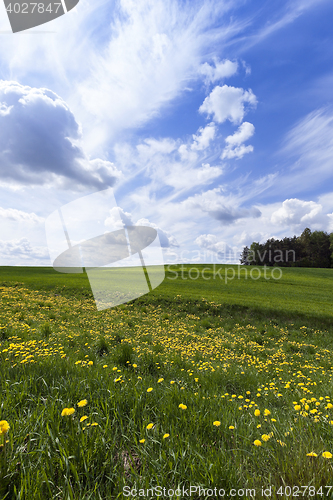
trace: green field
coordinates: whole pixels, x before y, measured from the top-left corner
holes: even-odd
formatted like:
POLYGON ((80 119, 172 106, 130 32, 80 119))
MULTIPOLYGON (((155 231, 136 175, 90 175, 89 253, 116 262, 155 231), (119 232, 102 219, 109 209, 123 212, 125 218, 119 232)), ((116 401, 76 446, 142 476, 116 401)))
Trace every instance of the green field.
POLYGON ((183 489, 193 487, 190 498, 247 498, 251 497, 263 498, 262 489, 272 487, 269 498, 333 498, 333 399, 332 376, 333 354, 333 269, 284 268, 280 279, 278 269, 207 265, 170 266, 162 284, 149 294, 112 309, 97 312, 86 274, 60 274, 49 268, 0 267, 0 420, 8 422, 9 430, 0 421, 0 499, 42 500, 47 499, 75 500, 129 498, 128 491, 136 487, 137 498, 171 498, 162 490, 180 490, 175 498, 188 498, 183 489), (145 491, 158 486, 161 490, 145 491))

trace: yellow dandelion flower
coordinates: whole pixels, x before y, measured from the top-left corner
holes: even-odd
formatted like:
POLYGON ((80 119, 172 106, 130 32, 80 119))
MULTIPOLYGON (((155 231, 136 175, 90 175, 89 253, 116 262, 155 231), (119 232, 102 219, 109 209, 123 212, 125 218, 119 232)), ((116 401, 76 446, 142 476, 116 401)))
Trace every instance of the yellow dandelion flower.
POLYGON ((265 409, 264 412, 264 416, 268 416, 272 413, 267 409, 265 409))
POLYGON ((231 425, 232 426, 229 426, 230 431, 231 430, 234 430, 235 428, 235 427, 231 425))
POLYGON ((147 389, 148 394, 149 393, 153 391, 153 387, 152 389, 151 387, 147 389))
POLYGON ((301 406, 300 405, 296 405, 295 404, 294 409, 297 411, 301 410, 301 406))
POLYGON ((94 422, 90 425, 93 426, 97 426, 100 425, 96 422, 94 422))
POLYGON ((61 416, 68 416, 72 415, 75 411, 75 409, 73 408, 64 408, 61 414, 61 416))
POLYGON ((214 421, 213 424, 214 426, 219 427, 221 424, 221 422, 219 421, 214 421))
POLYGON ((0 423, 0 435, 2 434, 6 434, 10 428, 10 427, 7 421, 5 420, 1 420, 0 423))
POLYGON ((332 458, 332 454, 330 452, 326 451, 322 453, 322 455, 323 457, 328 459, 332 458))
POLYGON ((89 361, 88 364, 90 366, 94 365, 93 364, 93 361, 89 361))
POLYGON ((85 399, 80 401, 77 403, 78 408, 79 407, 83 407, 87 405, 87 400, 85 399))
POLYGON ((260 440, 255 440, 253 444, 256 446, 262 446, 262 444, 260 440))
POLYGON ((171 435, 167 433, 165 435, 164 433, 163 439, 165 439, 169 437, 171 435))
POLYGON ((80 418, 80 422, 82 422, 88 418, 87 416, 83 416, 80 418))
POLYGON ((261 437, 263 441, 268 441, 270 439, 270 435, 265 434, 264 433, 261 437))
POLYGON ((149 423, 146 428, 148 430, 152 429, 154 425, 153 423, 149 423))
POLYGON ((181 403, 179 406, 179 408, 183 409, 181 410, 186 410, 187 408, 187 406, 181 403))
POLYGON ((158 378, 158 383, 160 383, 164 381, 164 378, 160 378, 159 380, 158 378))
POLYGON ((171 382, 170 380, 170 384, 174 384, 176 382, 172 380, 171 382))
POLYGON ((311 452, 306 455, 312 457, 317 457, 317 454, 315 452, 311 452))
POLYGON ((138 441, 143 444, 145 441, 145 439, 141 439, 141 440, 138 441))
POLYGON ((255 416, 260 416, 260 410, 258 409, 256 409, 254 413, 255 416))
POLYGON ((135 364, 131 365, 135 368, 137 368, 137 364, 135 364))
POLYGON ((107 365, 103 365, 103 368, 107 368, 109 366, 107 365))

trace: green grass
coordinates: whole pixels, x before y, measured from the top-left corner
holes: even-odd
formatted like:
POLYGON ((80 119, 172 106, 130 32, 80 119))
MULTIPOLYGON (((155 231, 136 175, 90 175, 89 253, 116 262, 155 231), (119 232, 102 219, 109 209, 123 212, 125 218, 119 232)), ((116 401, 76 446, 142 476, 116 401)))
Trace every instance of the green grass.
MULTIPOLYGON (((0 420, 6 420, 10 426, 8 433, 0 435, 0 499, 42 500, 47 499, 75 500, 124 498, 123 487, 148 489, 157 486, 174 489, 180 487, 223 488, 228 493, 231 488, 256 488, 256 497, 261 497, 261 488, 272 485, 272 498, 284 498, 279 487, 302 485, 315 487, 317 493, 306 491, 302 498, 333 498, 325 486, 331 484, 332 460, 321 455, 325 450, 333 454, 333 394, 332 381, 333 347, 332 269, 284 268, 281 280, 273 280, 268 268, 266 277, 257 280, 245 279, 251 268, 241 268, 238 280, 238 266, 216 266, 215 280, 212 266, 186 266, 171 266, 162 284, 149 294, 115 308, 97 313, 86 274, 64 275, 47 268, 0 267, 0 420), (200 280, 189 279, 189 270, 195 267, 200 271, 200 280), (235 280, 225 280, 226 268, 235 269, 235 280), (61 416, 63 408, 75 408, 71 416, 61 416), (76 404, 85 398, 88 405, 80 407, 76 404), (313 450, 318 457, 307 456, 313 450)), ((190 498, 200 498, 198 491, 190 498)))

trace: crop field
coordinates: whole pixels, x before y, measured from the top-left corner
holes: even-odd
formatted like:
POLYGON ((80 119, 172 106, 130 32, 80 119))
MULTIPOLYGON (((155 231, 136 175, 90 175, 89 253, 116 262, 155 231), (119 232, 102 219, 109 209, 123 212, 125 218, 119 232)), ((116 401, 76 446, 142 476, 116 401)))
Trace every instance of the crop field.
POLYGON ((164 282, 149 294, 115 308, 97 312, 86 274, 61 275, 50 268, 0 267, 0 500, 42 500, 104 500, 120 498, 333 498, 333 269, 285 268, 279 280, 275 268, 264 269, 267 274, 252 280, 246 267, 206 265, 169 266, 164 282))

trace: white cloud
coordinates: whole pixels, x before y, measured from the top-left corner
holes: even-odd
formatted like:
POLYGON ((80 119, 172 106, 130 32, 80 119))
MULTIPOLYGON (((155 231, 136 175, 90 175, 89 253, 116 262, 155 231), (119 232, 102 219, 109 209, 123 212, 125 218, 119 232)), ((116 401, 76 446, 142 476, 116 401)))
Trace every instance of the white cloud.
POLYGON ((206 62, 199 67, 199 74, 205 75, 205 81, 208 85, 210 83, 214 83, 217 81, 222 80, 229 77, 233 75, 237 72, 238 67, 238 63, 226 59, 222 61, 219 61, 218 58, 214 58, 214 67, 206 62))
POLYGON ((209 214, 214 219, 219 221, 224 225, 228 225, 240 219, 247 218, 257 218, 261 216, 261 213, 259 209, 255 207, 248 208, 237 206, 235 197, 233 203, 229 197, 223 195, 220 188, 216 188, 205 192, 204 193, 195 195, 186 199, 182 204, 186 208, 198 209, 209 214))
POLYGON ((225 140, 228 145, 233 146, 238 146, 240 145, 254 135, 255 128, 252 123, 247 122, 243 122, 240 126, 236 132, 232 135, 228 136, 225 140))
POLYGON ((219 241, 216 235, 208 234, 203 234, 196 238, 194 242, 196 244, 200 247, 206 249, 211 252, 217 254, 218 258, 224 258, 228 254, 232 253, 231 247, 227 243, 223 241, 219 241))
POLYGON ((234 134, 227 137, 225 141, 227 145, 222 154, 221 159, 229 159, 234 158, 241 159, 244 155, 253 151, 253 146, 244 146, 242 143, 249 139, 254 133, 255 128, 252 123, 247 122, 243 122, 238 129, 234 134))
POLYGON ((229 120, 234 124, 240 124, 242 121, 246 112, 244 104, 246 103, 251 107, 255 107, 257 103, 257 100, 251 89, 247 91, 243 89, 225 85, 221 86, 216 86, 202 104, 199 109, 200 113, 205 113, 210 116, 213 115, 215 121, 222 123, 227 120, 229 120))
POLYGON ((27 238, 24 237, 16 240, 0 240, 0 262, 4 265, 19 265, 20 263, 24 265, 32 265, 39 262, 39 266, 43 261, 44 265, 49 265, 50 257, 47 248, 38 246, 33 247, 27 238))
POLYGON ((20 222, 38 224, 43 223, 45 219, 41 217, 40 217, 34 213, 29 213, 19 210, 12 208, 5 209, 1 207, 0 208, 0 219, 5 219, 16 222, 20 222))
POLYGON ((216 127, 214 123, 212 122, 205 127, 201 127, 198 131, 197 135, 193 133, 193 144, 191 145, 191 149, 194 150, 203 150, 209 147, 211 141, 215 138, 216 132, 216 127))
POLYGON ((162 248, 176 247, 180 247, 175 237, 168 232, 165 231, 158 226, 154 223, 150 222, 147 218, 142 218, 137 221, 135 225, 140 226, 148 226, 153 228, 157 231, 161 245, 162 248))
POLYGON ((71 188, 79 186, 101 188, 114 185, 120 174, 112 163, 101 160, 93 160, 89 162, 80 144, 81 136, 81 129, 69 107, 59 96, 50 90, 43 88, 38 89, 22 85, 13 81, 4 81, 0 80, 0 102, 3 110, 7 110, 0 115, 0 172, 2 181, 16 184, 31 185, 49 185, 71 188))
POLYGON ((277 224, 295 226, 309 226, 313 227, 313 224, 320 222, 324 214, 322 212, 322 205, 313 201, 305 201, 294 198, 292 199, 288 199, 283 202, 281 207, 272 214, 271 220, 273 224, 277 224))

